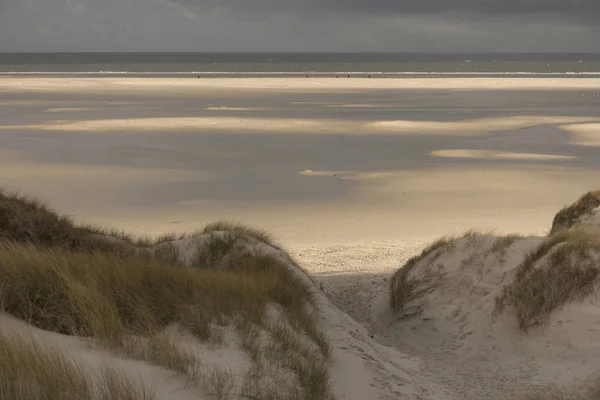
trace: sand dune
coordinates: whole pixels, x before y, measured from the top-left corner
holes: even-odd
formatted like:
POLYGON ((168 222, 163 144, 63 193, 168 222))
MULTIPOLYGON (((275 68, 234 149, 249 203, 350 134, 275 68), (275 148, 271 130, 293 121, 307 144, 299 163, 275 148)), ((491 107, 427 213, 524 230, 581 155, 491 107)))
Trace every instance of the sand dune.
MULTIPOLYGON (((240 253, 255 257, 273 257, 279 266, 309 287, 315 298, 316 321, 332 345, 326 365, 330 375, 332 399, 378 399, 419 398, 427 400, 501 399, 506 395, 554 384, 571 385, 592 377, 597 373, 595 360, 600 356, 600 347, 596 346, 600 313, 596 299, 597 275, 588 275, 592 269, 597 272, 600 259, 599 200, 595 191, 561 212, 570 218, 568 227, 547 237, 501 236, 475 232, 454 238, 445 238, 408 262, 392 276, 391 272, 417 248, 406 247, 399 252, 398 244, 355 246, 300 250, 292 252, 300 265, 261 232, 220 223, 197 234, 162 241, 155 245, 136 245, 126 237, 115 237, 115 245, 135 246, 139 255, 165 257, 189 268, 198 268, 207 259, 213 266, 241 259, 240 253), (540 308, 521 297, 516 301, 510 296, 526 296, 529 291, 517 290, 520 285, 536 284, 529 278, 542 279, 541 290, 550 291, 557 301, 540 308), (553 291, 558 285, 563 285, 573 294, 565 296, 562 290, 553 291), (234 237, 235 244, 213 246, 234 237), (585 269, 588 280, 582 283, 579 272, 585 269)), ((248 388, 242 379, 255 365, 242 339, 237 339, 235 325, 224 325, 223 340, 204 343, 178 325, 169 326, 165 333, 192 354, 197 354, 206 377, 193 383, 151 361, 135 361, 84 338, 43 331, 6 315, 0 315, 4 337, 30 337, 67 355, 84 370, 93 372, 107 364, 122 372, 122 376, 138 383, 159 398, 187 399, 191 398, 210 399, 219 392, 210 370, 224 371, 230 399, 241 398, 248 388)), ((262 378, 264 385, 277 385, 280 394, 295 390, 296 377, 278 367, 262 378)), ((260 329, 283 325, 292 333, 295 329, 274 304, 267 313, 267 321, 279 321, 260 329)), ((21 249, 17 246, 0 249, 11 263, 22 262, 10 255, 21 249)), ((297 341, 311 349, 311 336, 298 333, 297 341)), ((23 233, 7 231, 8 238, 23 233)), ((102 234, 94 234, 94 240, 102 240, 102 234)), ((50 225, 36 229, 57 229, 50 225)), ((40 241, 53 236, 43 234, 40 241)))

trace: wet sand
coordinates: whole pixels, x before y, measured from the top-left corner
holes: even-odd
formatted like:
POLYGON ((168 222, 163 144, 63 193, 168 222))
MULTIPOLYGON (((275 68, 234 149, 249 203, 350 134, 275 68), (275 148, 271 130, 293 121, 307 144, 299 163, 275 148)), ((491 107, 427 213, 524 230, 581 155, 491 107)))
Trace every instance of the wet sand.
POLYGON ((599 185, 600 161, 597 152, 600 100, 600 79, 554 78, 424 78, 389 79, 271 78, 234 79, 30 77, 0 76, 0 187, 32 193, 48 200, 51 206, 80 220, 121 227, 142 234, 192 230, 208 222, 222 218, 256 225, 272 231, 290 248, 394 242, 418 242, 472 228, 538 234, 546 232, 556 210, 599 185))

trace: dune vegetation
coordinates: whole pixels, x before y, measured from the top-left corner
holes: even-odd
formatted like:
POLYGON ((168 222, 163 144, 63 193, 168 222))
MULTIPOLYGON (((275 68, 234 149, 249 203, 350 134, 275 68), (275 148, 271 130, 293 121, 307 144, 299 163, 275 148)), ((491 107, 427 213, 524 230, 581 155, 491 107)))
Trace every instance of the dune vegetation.
MULTIPOLYGON (((60 216, 36 200, 17 195, 0 193, 0 305, 2 311, 47 331, 86 338, 121 356, 155 363, 189 378, 205 391, 221 400, 239 396, 258 399, 332 399, 328 369, 329 343, 318 322, 319 312, 314 290, 310 280, 276 253, 280 249, 269 246, 274 242, 268 233, 249 227, 221 222, 208 225, 194 234, 165 236, 157 239, 138 239, 127 234, 88 226, 78 226, 66 217, 60 216), (230 339, 227 332, 232 330, 252 364, 242 377, 236 377, 228 370, 205 364, 168 333, 174 330, 190 334, 200 343, 222 344, 230 339), (173 243, 195 235, 202 239, 191 264, 183 264, 173 243), (258 241, 274 251, 266 252, 249 245, 258 241)), ((9 376, 0 371, 0 381, 15 380, 34 387, 45 379, 54 379, 46 369, 55 364, 70 368, 59 356, 41 357, 38 366, 27 351, 3 356, 12 358, 15 368, 9 376)), ((72 385, 87 385, 82 374, 76 383, 57 381, 53 390, 59 398, 71 398, 72 385)), ((133 394, 133 385, 108 379, 104 384, 126 385, 133 394)), ((147 393, 118 398, 146 399, 147 393)), ((14 400, 32 398, 15 391, 14 400)), ((0 338, 10 342, 13 338, 0 338)))
POLYGON ((600 231, 576 226, 567 230, 562 230, 547 239, 538 247, 524 258, 523 262, 518 266, 512 281, 503 288, 503 292, 496 300, 496 311, 501 312, 508 306, 515 315, 521 330, 526 331, 533 327, 543 325, 553 311, 563 306, 568 302, 579 300, 591 294, 600 275, 600 231))
POLYGON ((551 234, 553 234, 563 229, 568 229, 574 225, 583 217, 593 212, 596 208, 600 207, 600 190, 591 191, 583 196, 570 206, 564 208, 556 214, 552 223, 551 234))
POLYGON ((31 339, 26 339, 16 335, 9 335, 4 332, 0 332, 0 364, 2 368, 0 374, 0 399, 37 399, 52 400, 75 399, 108 400, 118 399, 127 400, 156 400, 154 394, 144 389, 140 383, 125 378, 120 371, 108 365, 104 365, 98 375, 94 376, 88 371, 55 348, 44 345, 31 339))
MULTIPOLYGON (((510 273, 511 278, 504 283, 500 293, 495 299, 495 315, 507 311, 515 315, 519 328, 524 332, 545 324, 552 312, 559 309, 568 303, 581 300, 592 294, 600 278, 600 231, 595 227, 577 223, 583 216, 590 215, 600 207, 600 191, 592 191, 583 196, 571 206, 563 209, 555 217, 551 234, 530 252, 524 255, 519 265, 510 273)), ((502 254, 516 242, 524 238, 519 235, 499 236, 489 247, 478 249, 476 243, 478 238, 491 235, 471 231, 462 236, 454 237, 445 237, 433 243, 395 272, 392 278, 390 288, 390 304, 393 310, 400 311, 410 302, 424 295, 435 288, 434 281, 444 278, 431 272, 431 266, 447 252, 451 252, 462 239, 466 240, 463 264, 470 264, 470 258, 478 256, 486 263, 504 262, 502 258, 489 260, 488 255, 502 254), (475 243, 475 252, 471 251, 473 247, 468 243, 475 243), (419 272, 414 272, 418 266, 419 272)))
MULTIPOLYGON (((425 275, 415 276, 411 273, 415 267, 421 263, 426 263, 424 269, 432 265, 447 251, 453 250, 457 241, 464 239, 469 240, 471 246, 476 245, 477 237, 483 234, 473 230, 470 230, 461 235, 455 236, 445 236, 433 242, 422 250, 420 254, 411 258, 400 268, 392 275, 390 286, 390 304, 393 310, 397 311, 401 311, 406 304, 433 289, 432 284, 433 277, 425 275)), ((501 245, 498 245, 499 252, 501 245)))

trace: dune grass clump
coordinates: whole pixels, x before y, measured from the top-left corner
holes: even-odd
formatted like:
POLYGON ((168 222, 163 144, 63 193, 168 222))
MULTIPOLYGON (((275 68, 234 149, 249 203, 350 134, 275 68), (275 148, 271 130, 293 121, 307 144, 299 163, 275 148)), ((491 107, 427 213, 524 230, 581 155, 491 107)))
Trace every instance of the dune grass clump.
POLYGON ((220 400, 231 399, 234 378, 230 372, 217 366, 200 366, 197 357, 175 342, 165 332, 174 326, 192 333, 198 340, 223 344, 226 327, 236 327, 246 351, 254 363, 245 379, 253 389, 250 397, 265 399, 281 397, 281 383, 286 380, 295 399, 330 399, 328 363, 330 353, 329 342, 319 325, 315 293, 310 281, 290 257, 265 253, 256 246, 255 240, 279 250, 270 234, 260 229, 221 221, 208 225, 198 232, 179 235, 164 235, 157 238, 137 238, 124 232, 90 225, 75 225, 71 220, 52 211, 39 201, 24 196, 0 192, 0 310, 30 323, 38 328, 63 334, 86 337, 120 354, 160 365, 198 382, 220 400), (191 262, 180 259, 182 255, 174 241, 194 236, 204 235, 191 262), (288 326, 291 333, 303 335, 306 341, 292 341, 277 332, 278 323, 288 326), (281 310, 277 324, 268 314, 274 306, 281 310), (270 334, 272 347, 266 348, 258 337, 270 334), (287 371, 279 381, 264 383, 274 375, 281 375, 279 371, 287 371))
POLYGON ((505 286, 502 292, 496 299, 496 313, 502 312, 507 306, 514 312, 521 330, 526 331, 534 327, 542 325, 546 322, 551 313, 569 302, 580 300, 591 294, 600 276, 600 233, 595 231, 582 228, 573 228, 569 230, 563 230, 549 238, 536 249, 526 256, 523 262, 518 266, 512 282, 505 286))
POLYGON ((235 267, 235 263, 229 262, 228 258, 238 256, 238 259, 244 258, 244 256, 240 257, 240 252, 244 252, 247 247, 247 243, 246 236, 240 232, 218 231, 209 231, 204 237, 198 247, 198 251, 190 262, 190 266, 194 268, 215 269, 226 267, 235 267))
POLYGON ((452 247, 457 239, 453 237, 443 237, 430 244, 418 255, 408 260, 405 265, 396 271, 391 278, 390 293, 390 304, 393 310, 398 311, 402 309, 407 303, 417 298, 429 290, 428 280, 410 276, 411 272, 418 263, 436 252, 438 253, 428 262, 430 266, 440 256, 443 251, 452 247))
POLYGON ((554 234, 561 230, 570 228, 578 222, 583 216, 588 215, 596 208, 600 207, 600 190, 591 191, 583 196, 570 206, 564 208, 559 212, 558 212, 554 218, 551 230, 551 234, 554 234))
POLYGON ((115 399, 130 400, 154 400, 155 396, 152 392, 148 391, 139 383, 126 378, 121 372, 106 365, 102 368, 100 376, 94 377, 57 349, 43 345, 31 339, 26 339, 19 335, 0 332, 0 398, 14 400, 29 400, 33 399, 48 400, 80 399, 101 400, 111 400, 115 399))
POLYGON ((279 248, 271 234, 264 230, 251 227, 241 224, 233 223, 225 221, 217 221, 207 225, 197 233, 204 234, 214 232, 223 232, 240 233, 247 236, 269 245, 275 248, 279 248))
POLYGON ((188 269, 156 260, 143 259, 135 256, 109 253, 92 254, 62 250, 42 250, 30 245, 5 245, 0 248, 0 274, 3 278, 0 294, 0 304, 5 311, 40 328, 64 334, 105 338, 118 337, 122 334, 144 334, 153 333, 172 323, 182 323, 199 330, 214 320, 232 318, 239 314, 254 321, 260 321, 267 304, 272 301, 286 308, 294 307, 296 303, 312 302, 312 292, 306 284, 285 269, 279 261, 269 256, 243 256, 231 261, 232 265, 225 270, 188 269))
POLYGON ((61 247, 72 250, 100 252, 115 251, 122 252, 127 251, 131 252, 138 248, 147 248, 189 237, 195 233, 173 234, 164 234, 155 238, 147 237, 136 237, 121 230, 105 228, 91 224, 77 225, 69 217, 60 215, 49 208, 41 201, 29 196, 5 192, 0 189, 0 243, 6 242, 30 244, 54 248, 61 247))
POLYGON ((50 210, 40 201, 30 197, 0 191, 0 241, 10 241, 22 243, 47 244, 52 246, 76 244, 74 227, 72 221, 66 217, 61 216, 50 210))
MULTIPOLYGON (((291 326, 298 332, 302 332, 314 346, 309 364, 301 364, 298 360, 307 357, 306 349, 300 345, 295 348, 283 347, 269 355, 271 365, 277 360, 297 377, 303 399, 329 399, 328 388, 318 397, 313 388, 315 379, 328 381, 327 362, 329 354, 329 342, 318 325, 314 292, 309 283, 275 256, 244 251, 228 258, 221 268, 187 268, 158 259, 142 258, 130 253, 100 252, 75 252, 62 248, 50 249, 20 244, 0 245, 0 274, 3 278, 0 288, 0 306, 2 310, 39 328, 59 333, 93 338, 116 351, 121 351, 131 357, 147 360, 207 383, 207 373, 199 374, 193 360, 160 336, 166 327, 174 323, 192 333, 201 341, 218 340, 223 333, 214 327, 232 325, 255 326, 267 331, 272 328, 266 312, 270 305, 278 305, 291 326), (144 337, 149 339, 132 341, 130 337, 144 337), (285 360, 295 360, 296 364, 284 364, 285 360)), ((284 341, 282 336, 274 339, 276 343, 284 341)))
POLYGON ((91 228, 77 227, 67 216, 62 216, 48 208, 43 202, 28 196, 5 192, 0 189, 0 243, 6 242, 29 244, 48 247, 61 247, 72 250, 85 251, 126 251, 130 244, 128 240, 117 241, 93 231, 91 228))

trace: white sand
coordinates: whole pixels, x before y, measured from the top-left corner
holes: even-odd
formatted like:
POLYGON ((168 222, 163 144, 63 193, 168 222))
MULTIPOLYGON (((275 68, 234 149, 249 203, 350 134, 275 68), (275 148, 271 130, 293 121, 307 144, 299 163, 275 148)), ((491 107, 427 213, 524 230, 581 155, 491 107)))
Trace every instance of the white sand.
MULTIPOLYGON (((504 90, 542 89, 591 89, 600 87, 600 79, 594 78, 584 79, 562 78, 487 78, 483 77, 473 78, 402 78, 380 79, 343 79, 316 77, 310 79, 290 77, 286 78, 206 78, 202 79, 188 78, 133 78, 111 77, 96 78, 76 77, 65 79, 61 77, 22 77, 0 76, 0 92, 28 91, 43 92, 49 91, 76 92, 99 90, 106 92, 137 90, 154 91, 159 88, 172 87, 182 91, 196 91, 201 89, 265 91, 264 90, 317 92, 334 90, 343 91, 369 88, 374 89, 445 89, 466 90, 481 89, 504 90)), ((600 96, 600 92, 591 94, 600 96)))
MULTIPOLYGON (((552 313, 547 325, 523 335, 509 312, 494 316, 495 298, 512 278, 515 269, 529 252, 542 242, 541 236, 519 239, 504 252, 489 255, 488 250, 497 240, 495 236, 481 236, 474 239, 463 239, 452 249, 430 255, 417 266, 413 277, 425 276, 431 271, 438 279, 432 291, 409 305, 402 313, 394 314, 389 310, 388 289, 390 274, 417 252, 415 247, 400 248, 396 243, 359 246, 332 246, 328 248, 297 250, 293 255, 304 264, 321 271, 316 276, 329 298, 369 329, 370 334, 379 342, 396 348, 420 359, 419 382, 425 387, 435 382, 442 391, 442 399, 501 399, 531 387, 569 386, 597 377, 597 360, 600 354, 597 338, 600 318, 599 297, 593 294, 581 303, 573 302, 552 313), (424 267, 431 262, 431 268, 424 267)), ((582 219, 583 224, 600 227, 600 208, 594 213, 582 219)))
POLYGON ((480 150, 457 149, 453 149, 449 150, 438 150, 430 153, 432 156, 448 158, 484 159, 497 159, 520 160, 561 160, 572 159, 575 157, 568 156, 545 154, 519 153, 513 152, 492 151, 480 150))

